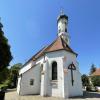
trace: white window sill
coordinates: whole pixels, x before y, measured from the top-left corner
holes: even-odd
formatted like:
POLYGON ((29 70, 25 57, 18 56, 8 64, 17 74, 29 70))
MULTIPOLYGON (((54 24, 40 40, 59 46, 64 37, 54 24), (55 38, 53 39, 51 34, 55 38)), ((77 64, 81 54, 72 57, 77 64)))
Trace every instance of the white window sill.
POLYGON ((57 80, 51 80, 51 83, 57 83, 59 81, 57 80))

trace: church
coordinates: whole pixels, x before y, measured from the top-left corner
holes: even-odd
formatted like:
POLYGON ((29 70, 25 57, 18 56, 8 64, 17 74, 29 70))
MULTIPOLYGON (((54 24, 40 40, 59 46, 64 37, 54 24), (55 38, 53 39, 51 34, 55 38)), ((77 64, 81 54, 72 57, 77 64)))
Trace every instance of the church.
POLYGON ((76 58, 77 58, 78 54, 72 50, 72 49, 70 46, 70 37, 68 31, 68 16, 61 12, 57 19, 57 25, 58 29, 57 38, 49 45, 44 47, 25 63, 19 72, 18 82, 17 89, 17 93, 20 95, 30 95, 28 94, 36 95, 47 96, 51 96, 65 98, 76 96, 82 96, 83 94, 82 87, 81 74, 79 70, 79 65, 76 58))

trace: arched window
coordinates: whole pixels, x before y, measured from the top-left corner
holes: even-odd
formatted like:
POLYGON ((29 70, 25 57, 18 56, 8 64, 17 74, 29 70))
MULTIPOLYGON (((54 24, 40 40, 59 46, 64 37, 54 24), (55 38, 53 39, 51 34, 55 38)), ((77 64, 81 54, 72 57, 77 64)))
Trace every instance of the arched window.
POLYGON ((55 60, 52 64, 52 80, 57 80, 57 62, 55 60))

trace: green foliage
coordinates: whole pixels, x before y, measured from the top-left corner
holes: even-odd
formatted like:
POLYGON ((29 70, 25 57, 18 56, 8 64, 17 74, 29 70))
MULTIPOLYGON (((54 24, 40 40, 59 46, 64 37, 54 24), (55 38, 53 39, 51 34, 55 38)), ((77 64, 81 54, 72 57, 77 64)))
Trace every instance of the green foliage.
POLYGON ((98 91, 97 88, 91 85, 89 85, 86 87, 86 91, 98 92, 96 91, 98 91))
POLYGON ((89 84, 86 88, 86 91, 91 91, 92 90, 92 86, 90 85, 89 84))
POLYGON ((8 68, 4 68, 4 69, 0 71, 0 84, 1 84, 6 80, 9 78, 10 74, 10 70, 8 68))
POLYGON ((8 86, 9 85, 1 84, 0 85, 0 89, 6 90, 8 86))
POLYGON ((2 30, 3 25, 0 23, 0 72, 3 68, 7 68, 5 67, 9 66, 10 61, 12 60, 12 56, 10 51, 10 47, 8 43, 8 39, 4 36, 4 32, 2 30))
POLYGON ((10 75, 9 80, 10 80, 13 87, 16 87, 17 83, 17 82, 19 71, 22 66, 22 64, 20 63, 13 65, 10 70, 10 75))
POLYGON ((3 84, 7 86, 8 88, 12 87, 12 81, 9 79, 7 79, 3 84))
POLYGON ((96 69, 96 68, 94 64, 92 64, 90 70, 90 75, 97 70, 96 69))
POLYGON ((16 87, 17 83, 16 85, 19 71, 22 66, 22 65, 23 64, 19 63, 14 65, 10 68, 11 69, 5 68, 0 72, 0 87, 4 88, 8 88, 6 87, 11 88, 16 87))
POLYGON ((100 76, 93 76, 92 75, 91 80, 94 86, 100 86, 100 76))
POLYGON ((0 88, 7 86, 7 85, 4 84, 0 84, 0 88))
POLYGON ((81 78, 82 78, 82 85, 84 86, 88 86, 89 84, 89 79, 87 75, 85 74, 83 74, 81 78))

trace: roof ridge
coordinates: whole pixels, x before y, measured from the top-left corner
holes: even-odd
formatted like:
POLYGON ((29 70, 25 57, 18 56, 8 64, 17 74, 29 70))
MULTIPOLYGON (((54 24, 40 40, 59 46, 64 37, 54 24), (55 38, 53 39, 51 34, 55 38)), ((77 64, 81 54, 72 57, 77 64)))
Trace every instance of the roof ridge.
POLYGON ((34 57, 38 54, 44 49, 45 49, 46 46, 45 46, 41 49, 34 55, 32 56, 34 57))
POLYGON ((58 38, 57 38, 49 45, 48 46, 46 49, 46 50, 50 48, 56 41, 58 38))
POLYGON ((78 54, 74 52, 71 48, 65 41, 61 36, 61 38, 62 44, 65 50, 66 49, 67 51, 66 47, 69 49, 70 49, 71 52, 77 55, 78 55, 78 54), (64 45, 65 42, 66 46, 64 45), (64 42, 64 43, 63 44, 63 42, 64 42))
POLYGON ((27 61, 26 62, 23 66, 22 65, 22 69, 23 67, 24 66, 30 61, 33 59, 36 60, 35 58, 36 54, 37 54, 43 50, 46 46, 45 46, 41 49, 34 55, 27 61))
POLYGON ((37 59, 45 54, 45 53, 55 51, 61 50, 65 50, 70 52, 76 55, 77 57, 77 53, 74 52, 68 45, 61 36, 60 36, 56 38, 52 43, 47 46, 45 46, 41 49, 27 61, 23 66, 25 66, 29 61, 33 60, 33 61, 37 60, 37 59), (56 43, 56 44, 55 45, 55 43, 56 43))
MULTIPOLYGON (((42 49, 40 49, 40 51, 38 52, 32 58, 34 57, 37 55, 43 50, 43 53, 45 53, 46 50, 52 46, 56 41, 58 38, 55 39, 51 44, 48 45, 48 46, 45 46, 42 49), (44 50, 43 49, 44 49, 44 50)), ((38 57, 36 58, 37 59, 38 57)))

